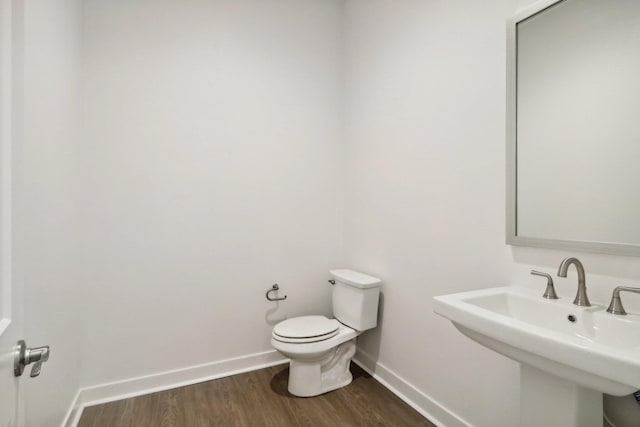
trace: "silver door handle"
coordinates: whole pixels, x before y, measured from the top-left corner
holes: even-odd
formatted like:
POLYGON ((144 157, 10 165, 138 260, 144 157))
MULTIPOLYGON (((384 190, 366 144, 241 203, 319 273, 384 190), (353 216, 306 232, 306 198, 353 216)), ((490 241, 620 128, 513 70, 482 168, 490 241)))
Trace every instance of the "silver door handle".
POLYGON ((50 346, 45 346, 32 348, 28 348, 24 340, 20 340, 17 344, 14 356, 14 374, 17 378, 22 375, 26 366, 30 364, 34 363, 29 377, 35 377, 39 375, 42 367, 42 363, 46 362, 49 358, 50 352, 50 346))

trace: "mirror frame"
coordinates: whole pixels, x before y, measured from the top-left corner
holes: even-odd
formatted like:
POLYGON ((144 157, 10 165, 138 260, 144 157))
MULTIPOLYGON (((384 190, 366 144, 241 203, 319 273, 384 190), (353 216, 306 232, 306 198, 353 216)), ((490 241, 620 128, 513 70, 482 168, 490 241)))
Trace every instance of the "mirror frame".
POLYGON ((506 245, 572 250, 620 255, 629 255, 640 256, 640 245, 612 242, 580 241, 518 236, 517 231, 517 24, 557 4, 567 0, 542 0, 519 12, 507 21, 507 50, 506 91, 506 245))

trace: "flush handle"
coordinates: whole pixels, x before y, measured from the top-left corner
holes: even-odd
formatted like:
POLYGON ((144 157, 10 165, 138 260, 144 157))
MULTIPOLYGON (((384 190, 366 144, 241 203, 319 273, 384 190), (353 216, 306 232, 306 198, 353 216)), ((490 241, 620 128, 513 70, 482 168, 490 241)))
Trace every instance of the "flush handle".
POLYGON ((50 351, 50 347, 46 346, 31 348, 27 347, 24 340, 18 341, 14 355, 14 374, 17 378, 22 375, 26 366, 32 364, 34 365, 31 370, 30 377, 36 377, 41 374, 42 364, 49 359, 50 351))

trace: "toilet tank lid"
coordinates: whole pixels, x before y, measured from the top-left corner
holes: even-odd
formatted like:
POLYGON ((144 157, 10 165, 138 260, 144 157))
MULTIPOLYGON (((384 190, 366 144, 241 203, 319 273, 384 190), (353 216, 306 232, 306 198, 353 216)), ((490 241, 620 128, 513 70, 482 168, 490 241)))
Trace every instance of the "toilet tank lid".
POLYGON ((380 279, 355 271, 347 269, 336 269, 334 270, 330 270, 330 273, 333 277, 336 280, 349 285, 360 288, 370 288, 379 287, 381 283, 380 279))

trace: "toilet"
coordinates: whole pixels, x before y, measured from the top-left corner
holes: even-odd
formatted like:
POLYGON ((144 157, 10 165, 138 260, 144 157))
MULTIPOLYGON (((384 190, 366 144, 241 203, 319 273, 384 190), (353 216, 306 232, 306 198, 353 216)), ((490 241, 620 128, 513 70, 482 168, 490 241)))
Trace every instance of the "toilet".
POLYGON ((271 343, 273 347, 290 360, 288 391, 295 396, 308 397, 319 395, 345 386, 351 383, 352 377, 349 367, 356 350, 355 338, 363 332, 376 327, 380 287, 381 283, 380 279, 348 269, 330 270, 333 279, 332 300, 334 319, 318 315, 297 317, 282 321, 273 328, 271 343))

